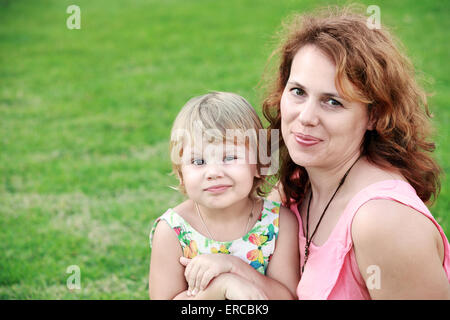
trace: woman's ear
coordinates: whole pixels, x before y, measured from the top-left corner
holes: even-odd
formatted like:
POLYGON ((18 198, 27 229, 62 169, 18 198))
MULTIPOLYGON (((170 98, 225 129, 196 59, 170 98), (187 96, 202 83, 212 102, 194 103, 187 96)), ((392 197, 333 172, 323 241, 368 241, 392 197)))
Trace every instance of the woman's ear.
POLYGON ((369 104, 368 107, 368 121, 367 130, 371 131, 375 129, 376 123, 376 119, 374 115, 374 109, 372 104, 369 104))

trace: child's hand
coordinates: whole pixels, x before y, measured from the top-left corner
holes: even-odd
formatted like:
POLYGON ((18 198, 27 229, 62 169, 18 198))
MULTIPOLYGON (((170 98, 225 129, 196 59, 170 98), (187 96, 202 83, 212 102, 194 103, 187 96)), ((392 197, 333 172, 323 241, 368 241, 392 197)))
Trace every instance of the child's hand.
POLYGON ((185 277, 188 284, 188 296, 197 294, 200 290, 204 290, 208 285, 212 279, 223 273, 231 272, 233 267, 233 260, 237 257, 225 254, 204 254, 196 256, 194 259, 190 259, 183 257, 180 258, 180 263, 186 267, 185 272, 185 277))

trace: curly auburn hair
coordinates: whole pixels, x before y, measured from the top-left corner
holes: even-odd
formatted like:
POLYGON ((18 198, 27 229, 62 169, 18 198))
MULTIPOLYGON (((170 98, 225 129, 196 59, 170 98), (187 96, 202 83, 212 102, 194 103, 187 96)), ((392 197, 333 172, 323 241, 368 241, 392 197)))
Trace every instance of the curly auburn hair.
MULTIPOLYGON (((300 48, 306 45, 315 45, 336 64, 335 86, 346 100, 362 102, 367 106, 370 119, 374 124, 374 130, 366 131, 360 152, 372 163, 382 168, 396 167, 414 188, 422 201, 428 202, 432 196, 434 201, 439 193, 441 168, 429 154, 435 150, 435 144, 428 140, 431 130, 426 93, 416 81, 413 67, 410 61, 397 47, 391 34, 385 29, 369 29, 366 16, 353 7, 347 7, 342 9, 326 8, 310 14, 294 15, 289 23, 285 25, 283 38, 280 46, 272 54, 269 61, 275 56, 279 56, 279 67, 276 77, 270 80, 271 85, 263 103, 263 114, 269 122, 269 129, 281 129, 280 100, 289 76, 293 58, 300 48)), ((287 205, 300 202, 308 190, 309 182, 306 170, 292 161, 282 137, 280 136, 279 148, 281 165, 277 175, 286 197, 283 202, 287 205)))

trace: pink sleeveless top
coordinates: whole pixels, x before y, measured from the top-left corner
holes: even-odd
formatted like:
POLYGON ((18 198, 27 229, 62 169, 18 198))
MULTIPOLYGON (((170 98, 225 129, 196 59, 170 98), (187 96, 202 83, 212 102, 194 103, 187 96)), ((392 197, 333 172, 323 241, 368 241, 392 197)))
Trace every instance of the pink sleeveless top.
MULTIPOLYGON (((300 300, 312 299, 319 300, 323 299, 356 300, 371 299, 364 280, 360 273, 355 257, 351 233, 351 226, 353 218, 360 207, 369 200, 378 199, 390 199, 408 206, 428 217, 438 229, 443 240, 444 248, 444 259, 443 266, 450 282, 450 258, 449 243, 442 229, 433 217, 426 206, 417 195, 413 187, 409 184, 400 180, 385 180, 370 185, 359 192, 351 199, 326 242, 321 246, 315 246, 312 242, 309 248, 310 252, 307 265, 297 288, 297 294, 300 300)), ((296 215, 299 222, 299 242, 302 266, 304 262, 304 249, 306 240, 303 233, 302 221, 295 203, 290 208, 296 215)))

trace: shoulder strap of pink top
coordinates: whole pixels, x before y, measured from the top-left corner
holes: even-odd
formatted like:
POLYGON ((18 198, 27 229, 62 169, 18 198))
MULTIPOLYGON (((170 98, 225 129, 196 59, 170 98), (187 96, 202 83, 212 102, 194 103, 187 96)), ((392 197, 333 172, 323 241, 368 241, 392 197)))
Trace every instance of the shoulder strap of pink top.
POLYGON ((343 242, 345 243, 345 247, 349 250, 352 245, 351 230, 352 221, 358 209, 368 201, 378 199, 386 199, 395 201, 410 207, 421 213, 430 219, 437 228, 443 240, 444 248, 444 268, 450 282, 450 258, 449 243, 442 228, 434 218, 427 207, 417 195, 415 189, 407 182, 400 180, 385 180, 370 185, 356 194, 348 204, 343 214, 341 223, 341 228, 345 226, 346 230, 343 233, 339 232, 340 236, 344 236, 343 242))
MULTIPOLYGON (((315 249, 316 251, 310 256, 309 261, 310 266, 305 272, 298 286, 297 291, 299 298, 318 299, 326 299, 335 286, 341 273, 345 260, 351 249, 353 244, 351 234, 351 227, 353 218, 360 207, 370 200, 379 199, 388 199, 399 202, 412 208, 428 217, 437 227, 443 240, 445 253, 444 262, 443 266, 450 281, 450 263, 449 246, 448 241, 442 229, 432 216, 428 209, 418 196, 413 188, 408 183, 398 180, 385 180, 370 185, 360 191, 351 199, 329 238, 324 245, 315 249)), ((299 219, 300 226, 301 228, 301 220, 295 206, 290 206, 299 219)))

